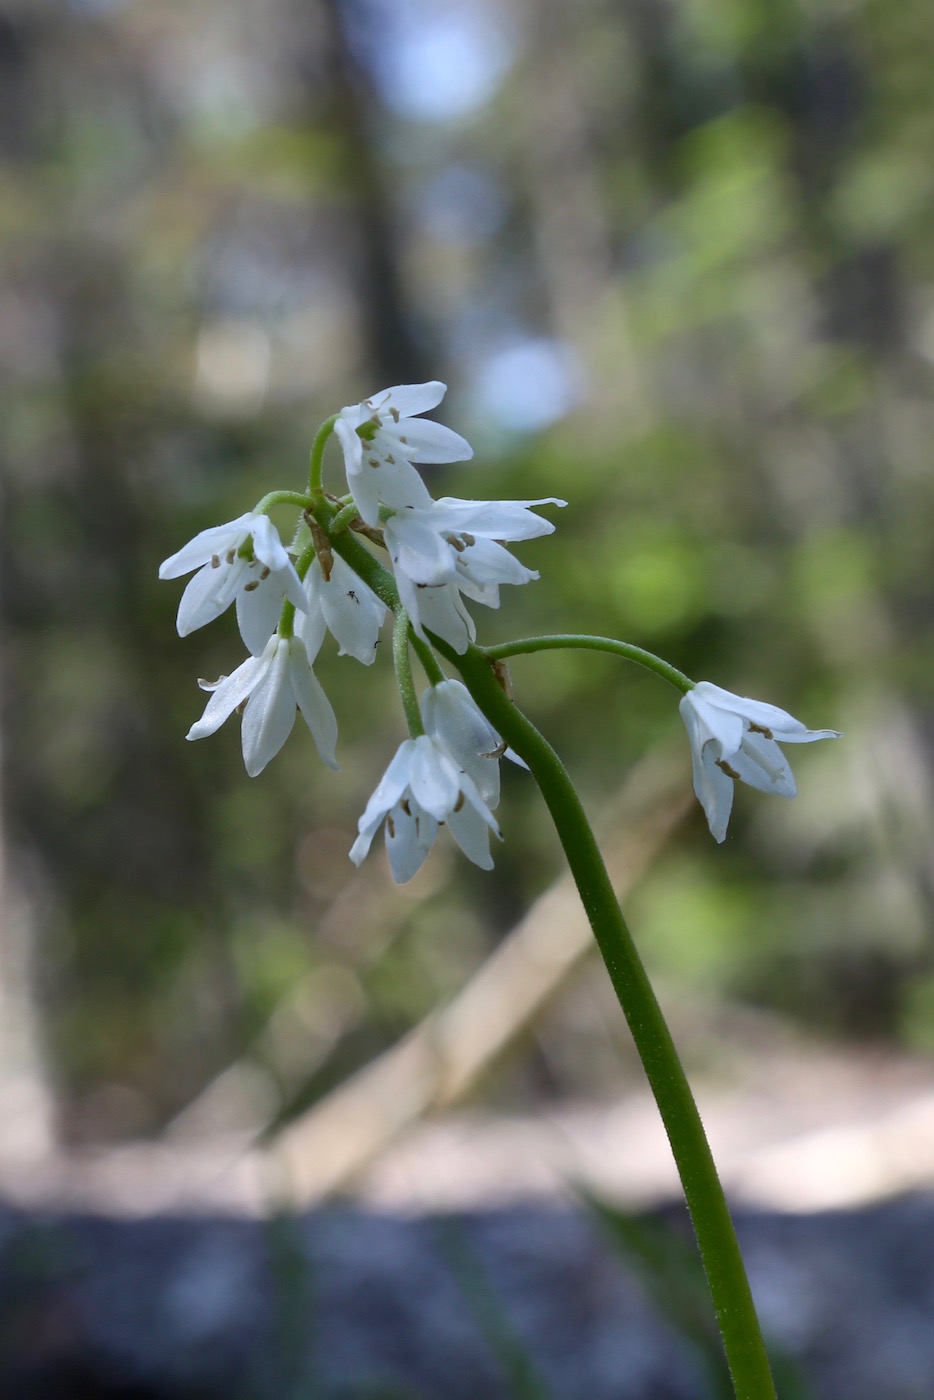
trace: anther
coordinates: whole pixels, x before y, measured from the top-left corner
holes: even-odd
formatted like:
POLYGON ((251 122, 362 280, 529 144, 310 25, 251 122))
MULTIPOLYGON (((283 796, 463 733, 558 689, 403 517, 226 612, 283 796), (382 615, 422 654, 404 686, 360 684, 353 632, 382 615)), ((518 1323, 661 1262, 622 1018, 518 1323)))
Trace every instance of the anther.
POLYGON ((244 585, 244 592, 255 591, 260 585, 260 581, 255 579, 244 585))
POLYGON ((265 580, 270 574, 271 570, 269 566, 264 566, 260 574, 260 581, 265 580))
POLYGON ((404 798, 399 805, 408 817, 412 815, 410 805, 408 799, 404 798))
POLYGON ((735 780, 741 780, 741 775, 723 759, 715 760, 717 766, 729 777, 735 780))
POLYGON ((220 558, 217 554, 213 554, 211 558, 211 565, 213 569, 219 568, 221 562, 220 558))
POLYGON ((388 814, 386 818, 386 824, 388 833, 391 839, 395 837, 395 829, 391 814, 388 814))
POLYGON ((749 728, 750 732, 761 734, 766 740, 773 740, 774 736, 773 731, 767 727, 749 721, 749 728))
POLYGON ((457 800, 454 806, 453 811, 456 813, 460 811, 463 807, 465 802, 465 795, 463 791, 459 791, 457 800))
POLYGON ((226 553, 226 561, 228 565, 232 565, 236 556, 236 551, 232 548, 226 553))
POLYGON ((397 423, 400 421, 400 412, 397 408, 390 406, 388 411, 394 422, 397 423))

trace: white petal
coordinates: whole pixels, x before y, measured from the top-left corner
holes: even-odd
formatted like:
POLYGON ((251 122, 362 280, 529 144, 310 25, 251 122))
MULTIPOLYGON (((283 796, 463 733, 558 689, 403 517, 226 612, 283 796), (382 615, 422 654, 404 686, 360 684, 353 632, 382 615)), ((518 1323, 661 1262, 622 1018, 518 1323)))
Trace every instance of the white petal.
POLYGON ((386 607, 343 559, 335 555, 329 581, 325 584, 316 560, 312 567, 318 573, 320 605, 328 627, 339 643, 340 654, 350 654, 366 665, 375 661, 379 632, 386 614, 386 607))
POLYGON ((260 580, 254 567, 251 582, 257 582, 257 587, 250 589, 241 588, 236 597, 236 612, 241 638, 254 656, 261 655, 278 624, 282 607, 282 592, 275 575, 271 574, 260 580))
POLYGON ((394 565, 416 583, 436 586, 450 581, 454 574, 456 550, 440 535, 424 512, 410 511, 397 514, 387 521, 384 528, 385 539, 394 565))
POLYGON ((449 428, 429 420, 405 418, 397 425, 386 422, 385 417, 380 435, 390 440, 408 461, 432 464, 452 463, 470 460, 474 454, 470 444, 461 436, 449 428))
POLYGON ((215 554, 222 558, 232 548, 237 549, 246 537, 250 523, 254 517, 251 513, 223 525, 208 528, 197 535, 177 552, 164 561, 159 567, 159 579, 167 579, 177 577, 189 572, 210 560, 215 554))
POLYGON ((274 649, 271 644, 261 658, 250 657, 229 676, 225 678, 213 689, 201 719, 192 726, 186 737, 189 741, 212 735, 220 726, 249 695, 269 668, 273 659, 274 649))
POLYGON ((430 381, 425 383, 413 385, 397 385, 384 389, 364 400, 361 406, 369 415, 375 412, 394 422, 393 408, 401 419, 429 411, 441 402, 446 392, 447 386, 439 381, 430 381))
POLYGON ((457 803, 460 789, 459 775, 455 764, 429 736, 423 735, 414 740, 409 767, 409 784, 416 803, 440 821, 444 820, 457 803))
MULTIPOLYGON (((294 627, 295 635, 301 640, 310 662, 315 661, 327 631, 327 625, 318 595, 312 594, 307 611, 296 615, 294 627)), ((312 570, 310 569, 305 581, 306 589, 312 570)))
POLYGON ((491 540, 477 539, 475 544, 456 555, 456 570, 459 577, 464 577, 482 588, 497 587, 503 584, 521 585, 539 578, 538 572, 525 567, 503 546, 491 540))
POLYGON ((418 871, 426 858, 437 835, 438 824, 432 816, 413 805, 410 812, 406 813, 400 806, 395 807, 386 817, 385 841, 394 880, 401 884, 407 883, 418 871))
POLYGON ((365 465, 363 458, 363 444, 355 429, 342 415, 335 423, 335 432, 340 442, 343 452, 348 483, 361 518, 373 527, 379 525, 379 496, 373 470, 365 465))
POLYGON ((190 579, 184 590, 179 603, 176 622, 178 636, 183 637, 212 621, 223 612, 229 601, 219 606, 217 602, 218 593, 216 571, 208 562, 190 579))
POLYGON ((769 793, 790 798, 796 796, 796 786, 788 761, 775 741, 767 739, 760 734, 747 732, 740 748, 729 760, 729 766, 738 773, 741 780, 753 788, 769 793))
POLYGON ((554 532, 555 526, 553 522, 532 513, 531 507, 548 504, 564 507, 566 502, 557 498, 544 498, 526 501, 474 501, 455 498, 441 498, 435 503, 439 520, 443 521, 444 528, 459 531, 463 530, 493 539, 503 539, 515 541, 539 537, 554 532))
POLYGON ((254 556, 264 565, 274 571, 281 571, 289 566, 289 558, 278 533, 267 515, 261 514, 254 516, 251 530, 254 556))
POLYGON ((483 818, 471 804, 465 802, 460 811, 451 813, 448 819, 448 825, 455 840, 463 852, 474 864, 484 869, 492 869, 494 864, 489 848, 490 828, 483 818))
POLYGON ((679 707, 683 713, 690 710, 695 716, 698 735, 697 747, 701 748, 713 740, 717 746, 717 757, 729 757, 739 749, 745 728, 742 718, 735 712, 710 703, 705 694, 698 695, 696 686, 683 697, 679 707))
POLYGON ((332 706, 312 669, 302 642, 297 638, 292 641, 289 658, 289 674, 294 698, 311 732, 320 757, 327 765, 336 770, 339 766, 336 760, 335 751, 338 732, 337 720, 332 706))
POLYGON ((293 727, 296 713, 296 701, 288 678, 289 656, 289 641, 280 639, 276 641, 270 665, 251 693, 243 715, 241 739, 244 760, 248 776, 257 776, 283 746, 293 727))
MULTIPOLYGON (((441 587, 417 589, 417 608, 421 625, 444 639, 461 655, 476 636, 475 624, 466 609, 457 589, 452 583, 441 587)), ((412 617, 411 609, 407 609, 412 617)))
POLYGON ((732 808, 735 784, 731 778, 722 771, 715 761, 712 746, 708 745, 700 756, 696 758, 693 764, 694 790, 704 810, 711 833, 719 844, 724 841, 732 808))
POLYGON ((396 510, 409 509, 429 510, 432 505, 432 499, 418 471, 400 452, 398 445, 384 433, 377 432, 372 441, 364 445, 363 461, 369 478, 374 481, 381 504, 396 510))
POLYGON ((499 802, 500 779, 498 758, 492 756, 500 746, 500 738, 475 703, 464 685, 457 680, 447 680, 426 690, 421 697, 421 711, 427 733, 442 742, 457 763, 473 780, 488 807, 494 808, 499 802))
POLYGON ((388 811, 398 803, 408 789, 409 767, 414 740, 408 739, 401 744, 369 800, 358 824, 358 831, 363 835, 369 833, 370 839, 388 811))

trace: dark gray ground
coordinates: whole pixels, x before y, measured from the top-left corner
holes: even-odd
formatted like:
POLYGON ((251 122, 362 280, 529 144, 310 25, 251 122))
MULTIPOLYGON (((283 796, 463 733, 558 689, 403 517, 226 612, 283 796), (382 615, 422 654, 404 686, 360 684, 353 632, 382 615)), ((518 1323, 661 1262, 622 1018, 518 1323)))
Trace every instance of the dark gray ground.
MULTIPOLYGON (((0 1396, 18 1400, 202 1400, 319 1400, 363 1395, 441 1397, 448 1400, 516 1395, 481 1317, 486 1308, 506 1322, 555 1400, 698 1400, 710 1393, 696 1357, 649 1305, 641 1288, 585 1214, 531 1207, 452 1217, 446 1222, 334 1209, 271 1224, 231 1218, 151 1218, 135 1221, 87 1217, 34 1218, 10 1212, 0 1215, 0 1396), (463 1258, 475 1282, 472 1302, 464 1294, 463 1258)), ((763 1322, 772 1337, 800 1362, 817 1400, 930 1400, 934 1393, 934 1199, 913 1197, 859 1211, 800 1216, 742 1213, 737 1220, 763 1322)))

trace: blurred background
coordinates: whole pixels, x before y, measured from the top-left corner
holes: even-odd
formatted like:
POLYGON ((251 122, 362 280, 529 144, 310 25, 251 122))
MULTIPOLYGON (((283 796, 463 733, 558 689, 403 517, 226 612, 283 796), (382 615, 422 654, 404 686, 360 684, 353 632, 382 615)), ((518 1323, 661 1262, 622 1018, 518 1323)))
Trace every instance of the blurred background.
POLYGON ((0 2, 0 294, 4 860, 0 962, 1 1189, 12 1200, 175 1201, 177 1154, 214 1163, 177 1187, 215 1201, 310 1203, 340 1189, 385 1203, 453 1204, 558 1188, 571 1171, 638 1201, 677 1190, 622 1020, 560 879, 560 850, 526 774, 506 772, 495 872, 481 874, 443 841, 410 887, 393 887, 381 848, 358 873, 346 859, 360 810, 404 731, 387 656, 367 673, 327 645, 317 671, 340 717, 340 775, 324 770, 302 728, 258 780, 245 777, 235 722, 204 744, 183 742, 204 701, 194 681, 231 671, 242 651, 232 615, 180 642, 173 626, 181 583, 158 583, 157 564, 200 529, 240 514, 270 487, 300 487, 314 430, 325 416, 385 385, 441 377, 451 388, 438 417, 475 443, 474 464, 429 471, 436 495, 568 498, 555 535, 516 550, 542 579, 476 616, 484 643, 549 629, 603 632, 654 648, 687 672, 846 731, 845 741, 793 751, 801 796, 786 804, 740 790, 726 846, 717 849, 689 792, 689 758, 673 692, 610 657, 556 653, 513 663, 517 700, 558 746, 600 827, 639 942, 703 1093, 729 1181, 766 1204, 835 1204, 934 1179, 934 896, 932 776, 934 441, 934 101, 930 15, 920 0, 77 0, 0 2))

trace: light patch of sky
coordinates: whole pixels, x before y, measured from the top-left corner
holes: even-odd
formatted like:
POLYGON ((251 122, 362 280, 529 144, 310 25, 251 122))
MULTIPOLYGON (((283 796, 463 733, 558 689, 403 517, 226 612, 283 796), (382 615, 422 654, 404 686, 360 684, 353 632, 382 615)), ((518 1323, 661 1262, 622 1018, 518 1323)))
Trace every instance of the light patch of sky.
POLYGON ((516 58, 517 38, 508 5, 492 6, 472 0, 448 0, 442 4, 428 0, 384 0, 378 7, 382 38, 376 45, 366 45, 369 63, 382 98, 399 115, 413 121, 438 122, 465 116, 485 105, 493 97, 516 58))
POLYGON ((471 411, 478 420, 491 419, 500 429, 520 433, 531 433, 542 430, 565 416, 581 401, 585 389, 581 368, 571 348, 562 341, 544 338, 527 338, 502 347, 488 354, 476 376, 470 395, 471 411))

